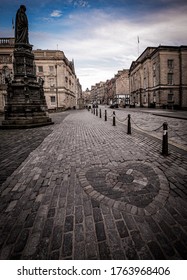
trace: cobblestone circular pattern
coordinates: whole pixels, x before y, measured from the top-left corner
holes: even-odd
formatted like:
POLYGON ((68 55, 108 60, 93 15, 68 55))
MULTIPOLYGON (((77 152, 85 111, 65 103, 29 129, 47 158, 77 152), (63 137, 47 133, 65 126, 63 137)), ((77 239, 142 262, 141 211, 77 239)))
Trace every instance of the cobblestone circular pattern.
POLYGON ((164 206, 169 195, 169 184, 163 172, 152 164, 146 162, 136 161, 130 161, 120 164, 115 167, 110 165, 110 167, 100 165, 88 168, 86 168, 80 172, 79 177, 80 182, 86 193, 94 199, 104 203, 110 206, 118 209, 122 211, 125 211, 134 215, 151 215, 155 213, 164 206))

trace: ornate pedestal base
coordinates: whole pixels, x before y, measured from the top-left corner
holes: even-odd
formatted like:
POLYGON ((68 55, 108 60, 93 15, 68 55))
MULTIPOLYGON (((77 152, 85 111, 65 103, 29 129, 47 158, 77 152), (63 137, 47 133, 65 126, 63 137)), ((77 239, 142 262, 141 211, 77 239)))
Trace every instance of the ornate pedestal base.
POLYGON ((2 123, 2 129, 23 128, 27 128, 48 125, 53 123, 51 119, 48 115, 46 102, 43 89, 43 79, 37 82, 36 78, 34 60, 34 56, 31 51, 33 46, 25 44, 18 44, 15 46, 14 57, 14 81, 7 81, 8 86, 7 91, 7 103, 5 107, 5 119, 2 123))

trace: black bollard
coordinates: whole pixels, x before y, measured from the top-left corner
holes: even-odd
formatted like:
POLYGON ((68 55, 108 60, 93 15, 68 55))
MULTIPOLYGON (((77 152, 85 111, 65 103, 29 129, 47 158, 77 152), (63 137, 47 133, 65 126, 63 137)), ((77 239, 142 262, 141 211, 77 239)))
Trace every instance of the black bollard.
POLYGON ((117 125, 116 124, 115 115, 115 111, 113 111, 113 126, 117 125))
POLYGON ((95 114, 95 107, 94 109, 94 116, 95 114))
POLYGON ((99 110, 99 117, 101 118, 102 117, 101 108, 99 110))
POLYGON ((105 121, 107 121, 107 110, 105 108, 105 121))
POLYGON ((128 114, 128 123, 127 130, 127 134, 131 134, 131 116, 132 115, 128 114))
POLYGON ((96 108, 96 116, 98 116, 98 108, 96 108))
POLYGON ((162 155, 167 156, 168 154, 168 126, 167 122, 164 122, 163 125, 163 135, 162 150, 162 155))

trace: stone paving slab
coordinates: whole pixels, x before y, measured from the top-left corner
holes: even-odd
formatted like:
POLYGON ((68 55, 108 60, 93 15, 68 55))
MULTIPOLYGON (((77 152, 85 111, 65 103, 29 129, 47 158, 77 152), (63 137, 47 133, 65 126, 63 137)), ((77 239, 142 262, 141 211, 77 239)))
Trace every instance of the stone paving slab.
POLYGON ((28 154, 22 163, 8 176, 1 186, 0 193, 0 259, 7 259, 165 259, 187 259, 187 159, 186 155, 171 149, 169 156, 165 157, 161 155, 160 143, 147 135, 143 135, 134 130, 131 136, 126 134, 126 127, 121 125, 113 126, 109 120, 107 122, 85 110, 80 111, 72 111, 64 120, 63 113, 57 115, 58 122, 54 125, 52 130, 47 132, 42 143, 28 154))

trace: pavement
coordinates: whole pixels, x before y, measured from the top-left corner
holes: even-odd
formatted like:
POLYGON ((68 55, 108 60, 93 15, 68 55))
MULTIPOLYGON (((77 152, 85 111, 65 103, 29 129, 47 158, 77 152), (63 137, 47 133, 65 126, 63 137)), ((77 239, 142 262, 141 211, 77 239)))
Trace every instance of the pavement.
POLYGON ((166 117, 131 111, 132 125, 132 134, 127 134, 126 118, 129 110, 116 110, 117 121, 116 126, 112 126, 112 116, 113 110, 107 108, 108 120, 104 121, 104 107, 102 107, 102 118, 86 110, 72 111, 50 114, 55 124, 50 126, 23 130, 0 130, 0 214, 0 259, 73 259, 77 260, 108 259, 163 259, 174 260, 187 259, 187 159, 185 135, 185 120, 175 119, 170 118, 169 125, 174 133, 173 139, 174 144, 169 145, 169 156, 161 155, 162 147, 159 128, 166 117), (155 133, 159 134, 157 138, 155 133))
POLYGON ((121 108, 116 110, 117 121, 124 124, 128 124, 127 123, 126 119, 129 113, 131 117, 131 125, 133 129, 137 130, 141 133, 144 133, 155 138, 162 140, 163 136, 163 123, 167 122, 168 128, 168 142, 172 145, 187 152, 187 111, 182 111, 157 109, 139 108, 133 109, 135 108, 129 108, 121 109, 121 108))
POLYGON ((137 111, 142 112, 149 113, 156 116, 162 116, 170 118, 182 119, 187 120, 187 110, 180 110, 166 109, 162 109, 154 108, 156 109, 152 108, 153 109, 147 108, 135 108, 137 109, 132 108, 129 110, 137 112, 139 112, 137 111))

